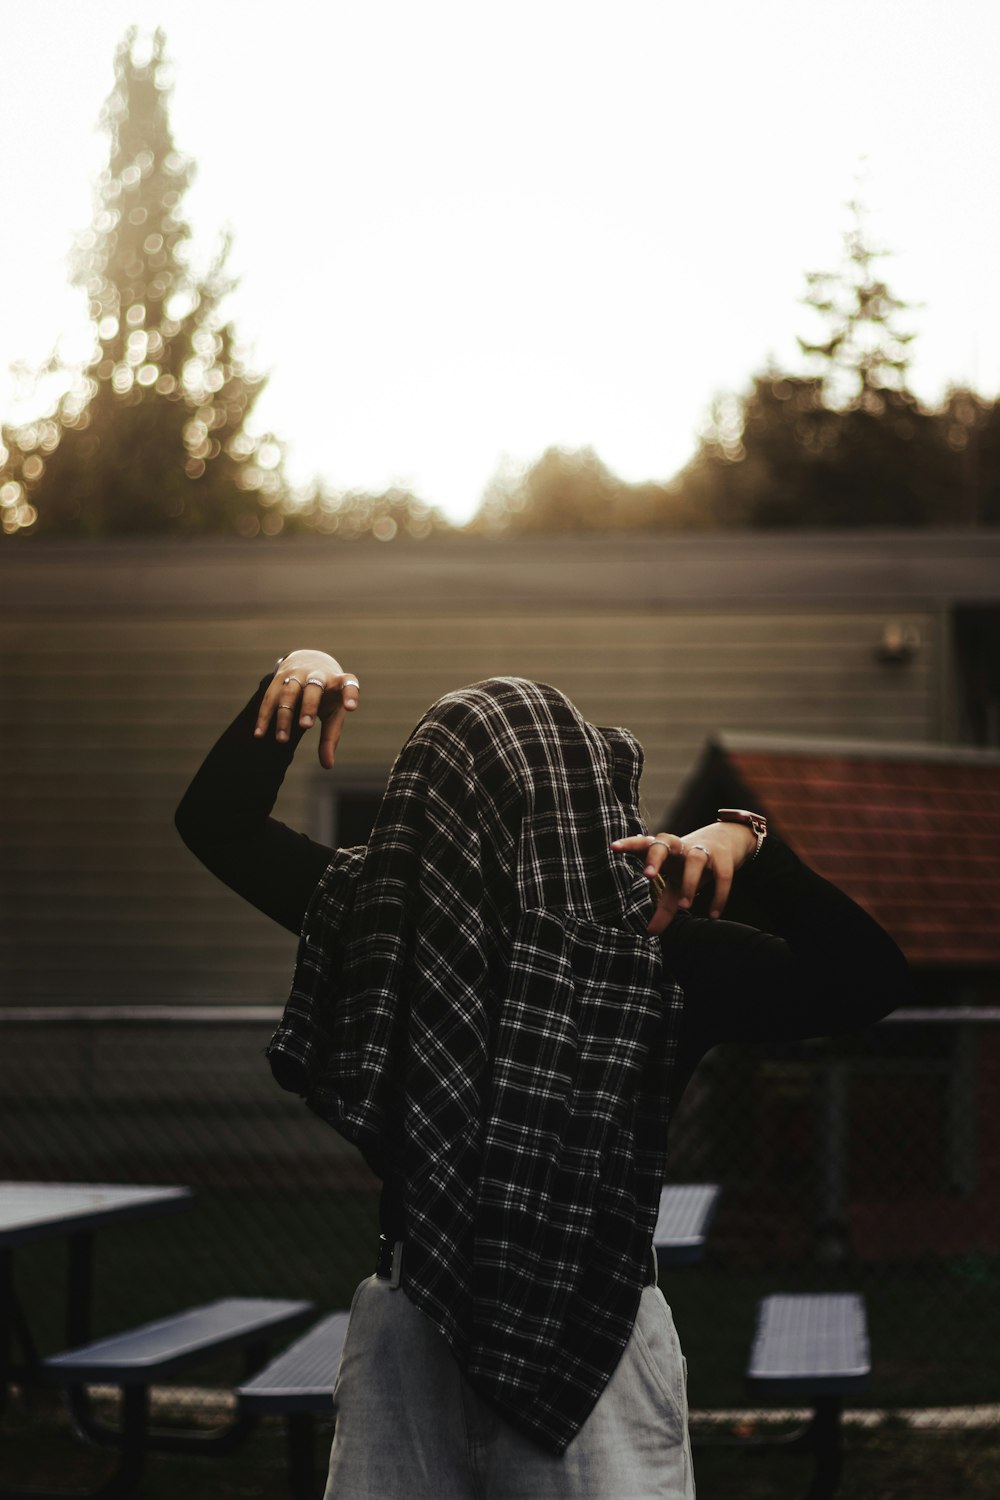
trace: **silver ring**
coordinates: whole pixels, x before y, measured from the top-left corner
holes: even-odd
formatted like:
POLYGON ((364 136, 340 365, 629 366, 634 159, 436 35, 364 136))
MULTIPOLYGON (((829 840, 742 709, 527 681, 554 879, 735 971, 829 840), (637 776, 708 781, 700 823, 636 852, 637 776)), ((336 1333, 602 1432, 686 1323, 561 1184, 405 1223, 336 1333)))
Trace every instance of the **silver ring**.
POLYGON ((704 853, 707 859, 711 861, 711 853, 706 847, 700 844, 695 844, 689 847, 689 851, 697 849, 704 853))
POLYGON ((653 847, 659 845, 667 849, 669 855, 670 851, 671 853, 669 844, 665 840, 659 839, 652 839, 647 847, 647 852, 653 847))
POLYGON ((279 703, 277 706, 278 710, 285 710, 291 712, 293 711, 293 705, 283 703, 279 703))
POLYGON ((322 679, 308 678, 306 684, 307 685, 316 685, 321 687, 325 687, 325 681, 322 679))
POLYGON ((353 687, 359 690, 360 686, 359 682, 354 678, 349 679, 343 684, 344 688, 353 687))
POLYGON ((302 684, 298 678, 292 675, 293 676, 288 676, 283 679, 283 685, 287 685, 289 683, 294 681, 298 685, 301 687, 302 684))

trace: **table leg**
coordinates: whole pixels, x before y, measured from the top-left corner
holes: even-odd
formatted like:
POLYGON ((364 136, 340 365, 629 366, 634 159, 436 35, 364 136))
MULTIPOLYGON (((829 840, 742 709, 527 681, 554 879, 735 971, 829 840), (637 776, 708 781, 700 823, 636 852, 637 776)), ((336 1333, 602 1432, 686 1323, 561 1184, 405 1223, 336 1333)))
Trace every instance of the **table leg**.
POLYGON ((14 1286, 13 1263, 13 1252, 9 1247, 0 1251, 0 1412, 5 1407, 11 1383, 30 1386, 37 1375, 40 1361, 33 1338, 14 1286), (21 1365, 16 1364, 14 1358, 15 1343, 20 1345, 23 1361, 21 1365))
POLYGON ((312 1413, 290 1413, 287 1418, 287 1446, 290 1488, 294 1500, 315 1500, 320 1492, 318 1483, 314 1453, 314 1419, 312 1413))
POLYGON ((91 1336, 91 1311, 92 1303, 94 1246, 93 1233, 88 1231, 69 1235, 67 1330, 67 1348, 76 1348, 88 1342, 91 1336))
POLYGON ((0 1412, 5 1407, 8 1395, 8 1386, 12 1362, 13 1324, 14 1317, 13 1252, 8 1248, 2 1248, 0 1252, 0 1412))
MULTIPOLYGON (((74 1349, 90 1341, 93 1286, 94 1242, 93 1232, 85 1231, 69 1235, 68 1242, 67 1328, 67 1348, 74 1349)), ((93 1441, 100 1441, 93 1416, 90 1402, 84 1386, 68 1387, 64 1393, 67 1406, 78 1430, 93 1441)))

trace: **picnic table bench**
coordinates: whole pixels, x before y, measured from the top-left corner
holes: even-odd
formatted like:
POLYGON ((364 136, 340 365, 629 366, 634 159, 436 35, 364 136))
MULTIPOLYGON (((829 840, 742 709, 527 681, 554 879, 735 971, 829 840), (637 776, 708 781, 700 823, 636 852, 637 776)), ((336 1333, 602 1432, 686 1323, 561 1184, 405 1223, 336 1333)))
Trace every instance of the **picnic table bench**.
MULTIPOLYGON (((242 1411, 253 1414, 286 1415, 291 1491, 296 1500, 312 1500, 319 1491, 314 1461, 314 1428, 316 1416, 331 1418, 336 1413, 331 1399, 347 1327, 348 1313, 339 1310, 326 1317, 252 1379, 237 1389, 242 1411)), ((714 1184, 682 1184, 663 1187, 653 1242, 661 1264, 678 1265, 701 1261, 721 1190, 714 1184)))
MULTIPOLYGON (((73 1409, 78 1424, 93 1441, 119 1450, 119 1463, 108 1478, 88 1495, 106 1500, 127 1494, 140 1480, 147 1452, 227 1452, 246 1436, 256 1419, 252 1413, 241 1411, 234 1422, 214 1433, 157 1432, 149 1429, 149 1386, 222 1354, 243 1350, 250 1374, 267 1360, 271 1340, 296 1332, 315 1312, 311 1302, 258 1298, 227 1298, 103 1338, 41 1361, 39 1380, 77 1392, 87 1384, 113 1385, 123 1391, 122 1424, 117 1429, 100 1422, 80 1403, 73 1409)), ((62 1500, 62 1496, 81 1492, 33 1492, 2 1491, 0 1500, 62 1500)))
POLYGON ((758 1305, 756 1328, 746 1373, 747 1393, 764 1400, 780 1399, 804 1401, 813 1407, 813 1417, 806 1427, 788 1438, 759 1442, 757 1446, 782 1447, 790 1451, 812 1451, 817 1462, 806 1500, 829 1500, 838 1486, 842 1462, 840 1421, 843 1397, 867 1390, 870 1372, 870 1356, 864 1299, 856 1293, 784 1293, 764 1297, 758 1305))
POLYGON ((717 1208, 721 1190, 717 1184, 703 1183, 699 1184, 670 1184, 662 1188, 653 1242, 659 1262, 671 1266, 697 1263, 704 1259, 708 1234, 717 1208))
POLYGON ((254 1415, 284 1415, 287 1419, 287 1445, 291 1493, 295 1500, 314 1500, 319 1488, 314 1459, 314 1429, 316 1416, 334 1417, 332 1394, 348 1324, 349 1312, 337 1311, 325 1317, 251 1380, 237 1389, 241 1411, 254 1415))

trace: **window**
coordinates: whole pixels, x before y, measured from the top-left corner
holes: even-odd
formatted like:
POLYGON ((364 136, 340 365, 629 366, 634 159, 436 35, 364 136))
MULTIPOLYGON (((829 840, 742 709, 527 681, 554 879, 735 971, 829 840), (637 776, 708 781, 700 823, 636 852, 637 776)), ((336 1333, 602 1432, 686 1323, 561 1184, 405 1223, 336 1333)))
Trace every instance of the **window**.
POLYGON ((316 836, 319 841, 333 847, 351 847, 367 843, 385 791, 385 780, 374 776, 353 781, 339 782, 335 788, 321 782, 317 804, 317 826, 316 836))
POLYGON ((989 605, 957 607, 954 614, 954 643, 956 667, 958 734, 961 741, 985 747, 1000 747, 1000 607, 989 605))

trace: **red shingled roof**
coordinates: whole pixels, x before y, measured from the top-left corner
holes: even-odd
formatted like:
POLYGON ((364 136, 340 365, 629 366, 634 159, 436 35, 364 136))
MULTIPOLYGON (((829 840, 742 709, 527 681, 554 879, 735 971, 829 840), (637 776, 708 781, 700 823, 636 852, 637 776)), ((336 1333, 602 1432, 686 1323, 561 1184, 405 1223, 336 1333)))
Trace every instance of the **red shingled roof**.
POLYGON ((804 859, 869 910, 895 938, 912 964, 940 966, 1000 966, 1000 754, 939 746, 892 746, 752 739, 725 735, 715 748, 760 806, 804 859))

